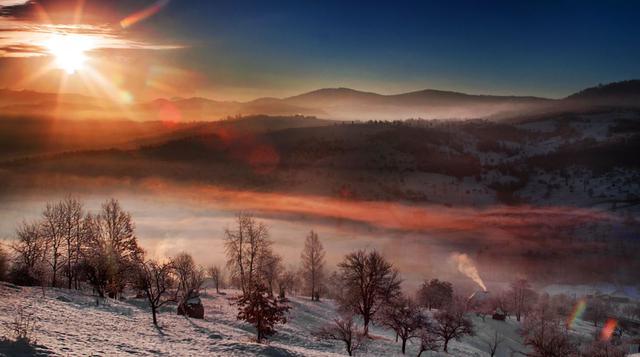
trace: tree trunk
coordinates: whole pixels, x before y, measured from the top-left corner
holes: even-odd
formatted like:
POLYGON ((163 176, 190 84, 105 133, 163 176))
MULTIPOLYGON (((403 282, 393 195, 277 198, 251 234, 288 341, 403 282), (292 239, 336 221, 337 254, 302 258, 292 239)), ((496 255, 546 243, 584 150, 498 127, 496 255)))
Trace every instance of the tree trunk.
POLYGON ((402 341, 402 354, 405 354, 406 349, 406 345, 407 339, 403 338, 402 341))
POLYGON ((52 287, 56 287, 57 279, 57 260, 58 259, 54 258, 54 262, 52 266, 52 287))
POLYGON ((365 315, 363 315, 363 324, 364 322, 363 332, 364 336, 369 337, 369 320, 370 320, 369 316, 365 315))
POLYGON ((444 352, 448 352, 448 345, 449 339, 445 339, 444 342, 443 350, 444 352))
POLYGON ((73 273, 71 267, 71 251, 72 251, 71 247, 70 242, 68 242, 67 247, 67 253, 68 255, 67 260, 68 288, 70 290, 72 289, 73 277, 73 273))
POLYGON ((156 307, 154 306, 152 306, 152 310, 153 324, 156 326, 158 326, 157 317, 156 307))

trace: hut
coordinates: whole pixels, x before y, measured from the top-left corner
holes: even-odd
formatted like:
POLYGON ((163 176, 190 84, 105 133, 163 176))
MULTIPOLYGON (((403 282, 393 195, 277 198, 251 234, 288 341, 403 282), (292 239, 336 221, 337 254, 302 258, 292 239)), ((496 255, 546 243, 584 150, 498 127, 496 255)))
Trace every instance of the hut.
POLYGON ((500 308, 498 307, 494 312, 492 315, 492 318, 493 320, 504 321, 506 320, 506 312, 505 312, 500 308))

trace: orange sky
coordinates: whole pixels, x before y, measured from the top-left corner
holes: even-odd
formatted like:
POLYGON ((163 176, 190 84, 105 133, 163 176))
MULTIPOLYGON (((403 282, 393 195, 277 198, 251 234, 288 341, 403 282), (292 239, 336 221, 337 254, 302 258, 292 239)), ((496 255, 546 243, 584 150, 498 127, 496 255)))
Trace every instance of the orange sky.
MULTIPOLYGON (((25 89, 47 92, 79 93, 103 98, 123 104, 165 96, 193 94, 201 82, 197 73, 178 66, 165 56, 157 56, 159 52, 169 52, 183 49, 184 45, 156 40, 154 35, 136 31, 136 25, 160 11, 164 1, 128 14, 115 14, 101 8, 101 12, 94 9, 84 9, 80 0, 77 7, 71 7, 69 2, 60 6, 51 6, 46 9, 34 5, 28 16, 0 16, 0 86, 18 90, 25 89), (80 68, 69 68, 69 64, 78 62, 80 68)), ((0 6, 20 3, 20 1, 5 1, 0 6)))

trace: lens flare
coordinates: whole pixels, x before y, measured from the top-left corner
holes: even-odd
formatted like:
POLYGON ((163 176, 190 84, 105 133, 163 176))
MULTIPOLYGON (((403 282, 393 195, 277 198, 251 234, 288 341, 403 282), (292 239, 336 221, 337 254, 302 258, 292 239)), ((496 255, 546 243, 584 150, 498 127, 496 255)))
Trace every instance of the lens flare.
POLYGON ((156 14, 165 6, 169 3, 169 0, 160 0, 148 7, 134 13, 121 20, 120 24, 122 28, 127 28, 156 14))
POLYGON ((577 320, 581 318, 585 311, 587 305, 585 300, 581 298, 576 304, 570 316, 568 317, 567 322, 567 326, 570 330, 571 329, 577 320))
POLYGON ((609 341, 614 333, 617 326, 617 320, 615 319, 609 318, 604 325, 601 331, 600 338, 603 341, 609 341))
POLYGON ((55 60, 55 65, 69 74, 72 74, 83 68, 87 59, 86 52, 93 48, 93 43, 90 37, 70 34, 54 34, 44 44, 50 54, 54 56, 55 60))

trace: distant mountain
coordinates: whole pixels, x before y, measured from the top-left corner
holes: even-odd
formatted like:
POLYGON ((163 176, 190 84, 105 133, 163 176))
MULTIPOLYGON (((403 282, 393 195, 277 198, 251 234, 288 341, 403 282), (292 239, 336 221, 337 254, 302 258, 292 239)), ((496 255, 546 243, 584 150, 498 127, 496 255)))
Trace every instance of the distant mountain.
POLYGON ((330 118, 365 120, 369 119, 380 120, 389 120, 411 118, 474 118, 485 117, 508 111, 521 110, 527 110, 550 101, 549 99, 532 97, 477 95, 429 89, 419 91, 389 95, 384 95, 345 88, 335 88, 331 89, 322 89, 281 100, 286 103, 323 110, 328 113, 330 118))
POLYGON ((70 103, 75 102, 87 104, 92 104, 96 102, 96 99, 91 97, 77 94, 61 93, 63 94, 51 93, 47 93, 25 90, 15 91, 17 90, 4 89, 0 89, 0 107, 5 106, 11 106, 27 104, 36 104, 52 102, 56 101, 70 103))
POLYGON ((529 103, 544 102, 549 100, 545 98, 512 96, 478 95, 472 95, 463 93, 430 89, 391 95, 385 95, 369 92, 364 92, 346 88, 329 88, 318 90, 284 99, 284 101, 309 106, 320 104, 337 105, 335 104, 359 102, 365 104, 372 104, 422 106, 428 105, 437 106, 448 106, 462 103, 466 104, 494 102, 497 103, 512 102, 524 102, 529 103))
POLYGON ((325 88, 285 98, 262 98, 246 102, 230 101, 218 101, 199 97, 162 99, 128 105, 75 94, 57 94, 20 91, 0 90, 0 114, 38 116, 51 116, 54 112, 67 118, 82 119, 108 118, 178 122, 214 121, 230 117, 259 115, 286 116, 304 115, 337 120, 395 120, 411 118, 437 119, 506 118, 527 114, 588 110, 600 106, 640 106, 640 80, 630 80, 589 88, 559 100, 528 96, 477 95, 429 89, 405 93, 386 95, 347 88, 325 88))

